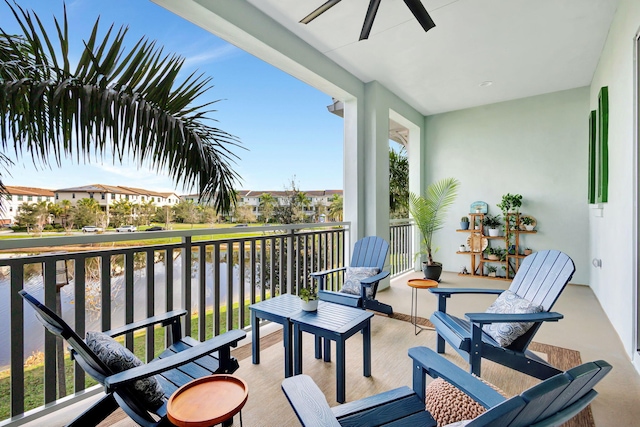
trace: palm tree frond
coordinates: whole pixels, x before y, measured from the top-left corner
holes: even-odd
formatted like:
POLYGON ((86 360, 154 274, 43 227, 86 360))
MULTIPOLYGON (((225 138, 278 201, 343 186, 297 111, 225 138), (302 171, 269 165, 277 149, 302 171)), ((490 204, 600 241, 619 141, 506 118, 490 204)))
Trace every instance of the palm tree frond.
POLYGON ((0 144, 5 151, 10 144, 18 157, 28 152, 35 164, 60 163, 62 158, 69 158, 79 162, 88 162, 93 155, 102 158, 110 151, 114 161, 122 161, 127 154, 139 165, 149 164, 152 169, 167 172, 172 179, 186 189, 196 187, 204 201, 212 201, 219 212, 227 212, 235 203, 234 186, 240 178, 231 168, 238 156, 232 151, 241 146, 239 138, 208 124, 211 102, 197 104, 198 99, 212 88, 211 79, 194 72, 181 82, 176 82, 185 60, 177 55, 165 55, 155 42, 142 38, 127 52, 123 47, 127 28, 121 28, 113 35, 113 25, 102 39, 98 38, 99 18, 95 23, 73 72, 69 57, 69 35, 66 9, 62 21, 55 20, 57 47, 36 13, 8 4, 24 34, 10 36, 0 29, 0 144))

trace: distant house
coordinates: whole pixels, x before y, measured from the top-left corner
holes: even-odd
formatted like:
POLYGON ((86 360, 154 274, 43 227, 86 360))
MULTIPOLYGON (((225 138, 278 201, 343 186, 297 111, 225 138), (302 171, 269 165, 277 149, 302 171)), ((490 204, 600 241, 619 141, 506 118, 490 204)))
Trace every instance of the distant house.
POLYGON ((55 199, 58 203, 63 200, 69 200, 73 204, 84 198, 90 198, 96 200, 100 206, 107 211, 109 206, 117 201, 126 200, 136 204, 143 204, 151 202, 157 207, 172 206, 178 202, 180 198, 176 193, 170 192, 160 192, 133 187, 119 186, 114 186, 99 184, 86 185, 86 186, 67 188, 55 190, 55 199))
POLYGON ((6 195, 0 199, 0 224, 3 225, 13 224, 15 221, 15 217, 19 207, 25 203, 36 203, 44 201, 49 202, 54 202, 54 192, 51 190, 40 188, 16 186, 6 186, 6 195))

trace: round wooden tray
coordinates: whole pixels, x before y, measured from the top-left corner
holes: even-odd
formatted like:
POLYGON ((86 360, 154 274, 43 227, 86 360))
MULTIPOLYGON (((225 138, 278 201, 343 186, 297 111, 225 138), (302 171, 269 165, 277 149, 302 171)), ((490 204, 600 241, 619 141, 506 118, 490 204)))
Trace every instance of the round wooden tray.
POLYGON ((186 384, 174 392, 167 402, 167 414, 170 421, 177 426, 188 427, 201 427, 215 425, 227 420, 240 411, 248 399, 248 387, 245 381, 233 375, 217 374, 196 379, 186 384))
POLYGON ((407 281, 407 285, 414 288, 423 289, 438 287, 438 282, 435 281, 430 279, 412 279, 407 281))

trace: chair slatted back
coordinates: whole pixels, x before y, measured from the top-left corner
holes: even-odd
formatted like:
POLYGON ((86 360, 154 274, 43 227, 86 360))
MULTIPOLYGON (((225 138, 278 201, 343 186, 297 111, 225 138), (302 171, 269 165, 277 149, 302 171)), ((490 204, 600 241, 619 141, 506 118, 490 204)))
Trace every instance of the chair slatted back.
POLYGON ((566 285, 571 279, 575 270, 575 265, 569 256, 559 251, 553 250, 546 250, 537 252, 526 257, 520 266, 515 276, 509 289, 521 297, 543 307, 543 311, 549 311, 553 306, 562 291, 566 285))
POLYGON ((386 240, 377 236, 368 236, 359 240, 355 243, 350 266, 353 267, 376 267, 381 271, 383 270, 389 247, 389 245, 386 240))
POLYGON ((539 423, 545 425, 544 421, 561 413, 564 420, 574 416, 584 408, 597 394, 592 388, 611 370, 611 365, 603 361, 597 361, 583 364, 568 371, 554 376, 525 391, 520 395, 507 400, 492 408, 469 423, 467 427, 482 426, 501 426, 521 427, 539 423))
POLYGON ((19 293, 23 298, 35 311, 36 316, 46 329, 58 337, 64 339, 75 352, 75 356, 76 360, 87 373, 102 384, 105 377, 114 374, 95 354, 86 344, 82 338, 60 317, 54 312, 44 305, 31 295, 22 289, 19 293))

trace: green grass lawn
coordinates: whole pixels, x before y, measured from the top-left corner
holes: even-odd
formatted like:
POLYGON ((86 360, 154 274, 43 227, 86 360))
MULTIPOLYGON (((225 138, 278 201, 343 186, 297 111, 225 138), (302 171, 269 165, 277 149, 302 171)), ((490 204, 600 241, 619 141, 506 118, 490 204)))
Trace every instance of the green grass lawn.
MULTIPOLYGON (((43 405, 44 401, 44 364, 39 364, 25 368, 24 376, 25 392, 25 412, 43 405)), ((10 370, 0 372, 0 396, 6 396, 0 400, 0 421, 10 417, 10 370)), ((142 360, 145 360, 146 339, 146 331, 140 331, 134 334, 134 354, 142 360)), ((66 390, 68 395, 73 393, 73 362, 67 354, 65 358, 66 390)), ((154 347, 156 356, 164 350, 165 328, 159 326, 154 329, 155 341, 154 347)), ((213 311, 207 311, 206 316, 206 339, 213 338, 213 311)), ((199 315, 192 315, 191 336, 197 339, 199 315)), ((222 321, 220 328, 222 333, 227 331, 225 322, 226 314, 226 307, 221 307, 220 317, 222 321)), ((232 329, 238 328, 239 305, 235 304, 234 309, 232 329)), ((247 301, 245 308, 244 324, 248 325, 250 321, 250 314, 247 301)), ((95 385, 96 381, 86 375, 85 384, 86 388, 95 385)))

